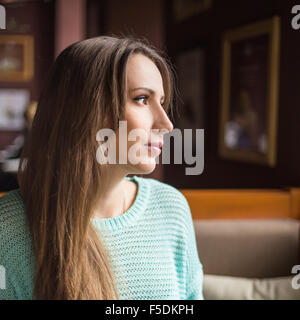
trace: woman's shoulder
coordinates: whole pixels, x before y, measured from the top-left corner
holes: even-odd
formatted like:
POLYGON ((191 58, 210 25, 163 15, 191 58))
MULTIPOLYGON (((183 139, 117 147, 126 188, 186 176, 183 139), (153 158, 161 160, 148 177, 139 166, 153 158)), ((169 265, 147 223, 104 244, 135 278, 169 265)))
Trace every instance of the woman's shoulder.
POLYGON ((160 181, 152 178, 143 177, 138 179, 143 179, 143 182, 149 184, 150 193, 149 204, 150 202, 150 207, 156 209, 159 213, 161 215, 165 214, 175 222, 186 225, 190 223, 191 215, 190 208, 188 203, 184 195, 175 187, 165 182, 160 181))
POLYGON ((150 190, 152 197, 153 197, 169 205, 177 205, 182 206, 185 210, 188 205, 187 201, 185 197, 180 191, 180 190, 173 186, 165 182, 160 181, 156 179, 145 177, 139 177, 137 178, 141 179, 150 185, 150 190))
POLYGON ((23 252, 26 244, 30 239, 28 228, 26 223, 25 210, 25 206, 22 198, 20 189, 15 189, 8 192, 1 197, 0 198, 0 245, 1 249, 0 256, 1 260, 14 252, 18 248, 23 252))
POLYGON ((24 204, 20 188, 16 188, 18 189, 11 190, 5 193, 0 198, 0 207, 1 209, 6 207, 19 206, 24 207, 24 204))
POLYGON ((5 271, 6 289, 0 291, 0 299, 31 299, 32 293, 31 284, 33 277, 34 256, 33 253, 31 237, 28 226, 26 222, 25 208, 20 189, 16 189, 8 192, 0 198, 0 264, 5 271))
POLYGON ((24 222, 25 214, 24 216, 25 210, 25 206, 22 197, 20 189, 15 189, 6 193, 2 196, 0 198, 0 231, 4 232, 3 231, 4 227, 6 229, 10 229, 10 227, 19 222, 22 223, 24 222))

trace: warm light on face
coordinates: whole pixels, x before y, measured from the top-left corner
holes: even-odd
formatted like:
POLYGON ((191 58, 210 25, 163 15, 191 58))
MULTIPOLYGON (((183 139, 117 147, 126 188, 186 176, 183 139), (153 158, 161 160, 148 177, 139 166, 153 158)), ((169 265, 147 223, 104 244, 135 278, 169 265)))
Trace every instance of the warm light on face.
POLYGON ((166 133, 172 133, 175 148, 174 164, 183 164, 182 153, 183 138, 184 139, 184 161, 190 165, 197 162, 195 167, 186 169, 188 175, 197 175, 202 173, 204 165, 204 144, 203 129, 197 129, 196 134, 197 146, 196 151, 197 155, 193 157, 191 148, 192 138, 191 129, 184 129, 184 138, 181 131, 177 128, 173 129, 173 125, 168 117, 164 108, 164 102, 165 96, 162 77, 156 65, 148 58, 140 54, 135 54, 129 58, 127 69, 127 96, 125 110, 125 119, 119 122, 119 127, 116 133, 111 129, 103 128, 97 134, 96 140, 102 142, 97 151, 97 161, 101 164, 116 164, 123 167, 128 174, 147 174, 152 172, 159 161, 159 155, 162 154, 162 164, 170 164, 170 152, 171 154, 170 141, 171 135, 166 133), (105 137, 109 138, 105 143, 105 137))
POLYGON ((125 151, 135 170, 147 173, 151 172, 155 169, 156 163, 156 159, 159 155, 162 152, 156 148, 155 143, 162 144, 164 134, 172 130, 173 126, 165 111, 163 106, 165 95, 163 84, 163 80, 160 72, 155 63, 145 56, 141 54, 134 54, 129 58, 127 66, 127 95, 125 111, 125 119, 127 122, 128 143, 125 151), (148 148, 148 144, 152 142, 152 147, 148 148))

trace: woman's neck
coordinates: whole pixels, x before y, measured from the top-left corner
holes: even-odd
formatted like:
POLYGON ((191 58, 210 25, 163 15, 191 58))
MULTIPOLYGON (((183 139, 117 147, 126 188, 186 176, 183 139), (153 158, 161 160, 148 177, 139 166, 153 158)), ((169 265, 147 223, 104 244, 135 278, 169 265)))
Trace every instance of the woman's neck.
POLYGON ((138 187, 136 183, 132 181, 127 180, 123 178, 122 180, 118 182, 111 180, 105 185, 103 194, 98 201, 94 213, 93 218, 99 219, 104 218, 111 218, 116 217, 121 215, 129 209, 132 205, 136 197, 138 187))

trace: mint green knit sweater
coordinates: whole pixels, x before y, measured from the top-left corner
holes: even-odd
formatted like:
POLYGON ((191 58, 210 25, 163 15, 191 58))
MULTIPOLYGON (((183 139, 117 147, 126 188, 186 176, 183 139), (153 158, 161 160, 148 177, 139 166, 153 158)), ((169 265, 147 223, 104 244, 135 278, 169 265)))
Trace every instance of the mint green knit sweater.
MULTIPOLYGON (((120 299, 125 300, 168 300, 172 299, 187 300, 203 300, 202 288, 203 278, 203 270, 198 254, 192 217, 186 198, 176 188, 154 179, 135 176, 125 178, 133 181, 138 184, 138 191, 134 202, 128 211, 117 217, 100 219, 91 219, 92 225, 104 235, 104 242, 108 249, 111 257, 111 262, 116 278, 120 299)), ((32 299, 34 266, 34 258, 30 233, 26 223, 25 207, 19 188, 9 192, 0 198, 0 299, 32 299)))

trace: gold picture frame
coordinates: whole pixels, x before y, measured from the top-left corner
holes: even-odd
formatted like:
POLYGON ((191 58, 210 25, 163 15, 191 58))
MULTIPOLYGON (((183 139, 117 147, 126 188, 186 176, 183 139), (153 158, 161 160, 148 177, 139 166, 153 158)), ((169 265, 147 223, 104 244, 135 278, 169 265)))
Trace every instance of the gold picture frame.
POLYGON ((34 41, 33 36, 29 35, 9 35, 5 34, 0 36, 0 81, 6 82, 20 82, 29 81, 33 78, 34 74, 34 41))
POLYGON ((225 32, 222 38, 222 66, 221 89, 221 104, 219 138, 219 153, 222 158, 244 162, 266 165, 272 167, 276 166, 276 149, 277 127, 278 99, 279 77, 280 31, 280 17, 276 17, 225 32))

